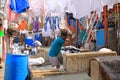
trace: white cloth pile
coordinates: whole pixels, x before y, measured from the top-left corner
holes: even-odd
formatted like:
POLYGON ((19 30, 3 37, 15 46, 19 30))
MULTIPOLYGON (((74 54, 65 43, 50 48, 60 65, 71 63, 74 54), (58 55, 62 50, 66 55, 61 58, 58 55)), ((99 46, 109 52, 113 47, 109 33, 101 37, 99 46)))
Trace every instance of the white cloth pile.
POLYGON ((45 63, 45 59, 41 57, 37 58, 29 58, 29 65, 39 65, 45 63))

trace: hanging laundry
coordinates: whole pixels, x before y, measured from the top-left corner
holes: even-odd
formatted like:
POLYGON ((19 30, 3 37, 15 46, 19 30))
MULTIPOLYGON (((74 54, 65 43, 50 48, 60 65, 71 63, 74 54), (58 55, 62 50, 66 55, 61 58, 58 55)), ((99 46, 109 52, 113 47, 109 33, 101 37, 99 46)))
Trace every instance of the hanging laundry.
POLYGON ((43 19, 42 17, 39 21, 40 29, 43 29, 44 26, 43 19))
POLYGON ((10 0, 10 9, 15 12, 19 13, 26 12, 29 7, 29 5, 28 0, 10 0))
POLYGON ((27 27, 26 28, 28 31, 32 31, 33 30, 32 25, 32 18, 28 12, 29 18, 28 16, 27 27))
POLYGON ((18 27, 18 29, 23 31, 24 30, 25 30, 27 26, 27 22, 24 20, 22 20, 18 27))
POLYGON ((27 24, 27 28, 25 28, 29 31, 32 31, 33 30, 32 26, 32 22, 31 24, 27 24))
POLYGON ((83 25, 84 29, 88 29, 88 18, 84 17, 83 20, 83 25))
POLYGON ((59 28, 59 20, 58 16, 54 17, 56 18, 56 30, 60 29, 59 28))
POLYGON ((74 31, 72 32, 76 32, 76 28, 72 27, 76 25, 73 25, 74 21, 73 19, 68 19, 69 21, 68 26, 69 30, 74 31))
POLYGON ((3 22, 3 26, 7 31, 8 27, 8 22, 9 21, 5 20, 3 22))
POLYGON ((52 20, 53 21, 51 17, 50 16, 48 21, 49 23, 48 27, 49 25, 50 30, 52 30, 52 22, 53 24, 52 20))
POLYGON ((38 32, 39 30, 39 26, 38 17, 34 17, 33 20, 32 27, 33 25, 33 32, 38 32))
POLYGON ((34 40, 39 41, 40 41, 40 37, 39 33, 35 33, 34 38, 34 40))
POLYGON ((55 17, 51 18, 53 19, 54 30, 56 30, 56 18, 55 17))
POLYGON ((46 17, 45 20, 46 21, 44 25, 44 31, 47 31, 48 26, 51 28, 49 29, 52 29, 51 25, 50 27, 48 22, 50 22, 51 24, 50 17, 46 17), (48 24, 47 26, 47 22, 48 24))
POLYGON ((38 16, 43 14, 44 10, 44 0, 29 0, 30 7, 29 10, 31 10, 33 12, 34 16, 38 16))
POLYGON ((46 33, 47 29, 47 23, 45 23, 44 26, 44 30, 46 33))
POLYGON ((73 28, 76 28, 77 24, 75 18, 73 21, 73 28))
POLYGON ((79 21, 79 28, 80 30, 84 30, 83 24, 82 20, 84 19, 82 18, 80 18, 79 21))
POLYGON ((12 11, 10 8, 10 0, 7 0, 5 7, 5 11, 7 14, 7 18, 8 22, 14 21, 18 21, 18 14, 17 13, 12 11))
POLYGON ((34 38, 35 41, 42 41, 42 34, 40 33, 35 33, 34 38))
POLYGON ((69 2, 68 8, 68 12, 69 10, 72 14, 73 13, 74 18, 79 19, 83 17, 88 15, 89 13, 90 15, 91 9, 90 11, 91 7, 91 0, 76 0, 78 1, 71 0, 67 0, 69 1, 68 4, 69 2))

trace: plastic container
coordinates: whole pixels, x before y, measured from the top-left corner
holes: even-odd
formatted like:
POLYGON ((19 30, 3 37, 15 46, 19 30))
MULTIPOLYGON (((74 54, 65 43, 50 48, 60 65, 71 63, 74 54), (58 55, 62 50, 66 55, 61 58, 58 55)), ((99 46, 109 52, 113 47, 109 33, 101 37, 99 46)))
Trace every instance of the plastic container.
POLYGON ((7 54, 6 59, 5 67, 5 71, 4 80, 26 80, 28 73, 28 55, 26 54, 7 54))

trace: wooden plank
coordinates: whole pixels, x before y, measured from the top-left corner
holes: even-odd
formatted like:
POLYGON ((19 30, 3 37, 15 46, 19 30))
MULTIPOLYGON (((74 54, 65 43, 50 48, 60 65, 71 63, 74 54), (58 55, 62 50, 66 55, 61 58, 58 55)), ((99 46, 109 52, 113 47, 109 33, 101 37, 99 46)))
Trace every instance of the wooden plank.
POLYGON ((60 70, 32 70, 32 73, 37 73, 48 72, 56 72, 60 70))
POLYGON ((33 78, 40 77, 44 77, 44 75, 52 75, 61 74, 65 74, 66 72, 65 71, 53 70, 32 70, 33 78))

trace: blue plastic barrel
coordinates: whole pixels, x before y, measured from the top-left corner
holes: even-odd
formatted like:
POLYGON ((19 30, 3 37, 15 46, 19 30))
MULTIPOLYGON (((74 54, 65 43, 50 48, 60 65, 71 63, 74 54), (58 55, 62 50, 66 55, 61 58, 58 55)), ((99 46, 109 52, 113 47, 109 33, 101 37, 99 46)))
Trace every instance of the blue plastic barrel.
POLYGON ((4 80, 26 80, 26 78, 28 74, 28 55, 26 54, 7 54, 6 59, 5 67, 5 71, 4 80))

